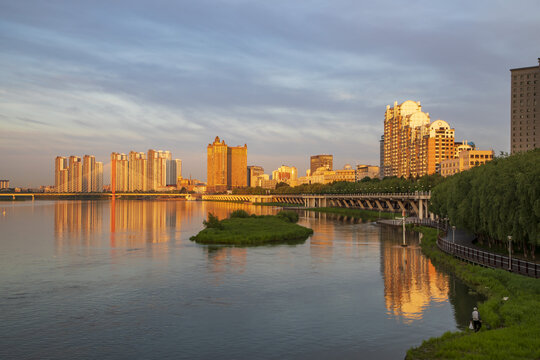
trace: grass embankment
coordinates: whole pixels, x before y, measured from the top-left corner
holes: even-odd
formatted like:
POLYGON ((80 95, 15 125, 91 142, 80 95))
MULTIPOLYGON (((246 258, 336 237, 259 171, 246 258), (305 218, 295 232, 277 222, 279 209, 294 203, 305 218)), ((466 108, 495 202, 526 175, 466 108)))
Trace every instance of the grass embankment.
POLYGON ((423 228, 415 228, 425 234, 422 240, 422 251, 438 266, 443 266, 453 272, 468 285, 487 297, 487 301, 479 306, 479 311, 483 321, 483 326, 480 332, 447 332, 443 336, 424 341, 421 346, 409 350, 406 359, 505 359, 540 359, 540 280, 510 273, 503 270, 495 270, 469 264, 454 258, 440 251, 436 244, 437 229, 423 228), (508 297, 507 301, 503 301, 503 297, 508 297))
POLYGON ((291 211, 282 211, 277 215, 268 215, 262 216, 250 215, 242 210, 234 211, 230 219, 219 220, 210 213, 208 221, 205 221, 206 228, 201 231, 196 235, 189 239, 201 244, 245 245, 284 244, 297 244, 302 243, 313 233, 312 229, 301 226, 295 223, 298 219, 298 214, 291 211), (234 213, 242 215, 236 217, 234 213))
POLYGON ((257 203, 253 203, 253 205, 268 206, 290 207, 302 207, 305 205, 301 204, 296 204, 277 202, 265 202, 263 203, 259 202, 255 202, 257 203))
POLYGON ((394 219, 395 214, 391 213, 374 211, 357 209, 344 208, 324 207, 318 208, 308 208, 305 210, 320 212, 330 213, 357 218, 365 220, 378 220, 379 218, 388 219, 394 219))

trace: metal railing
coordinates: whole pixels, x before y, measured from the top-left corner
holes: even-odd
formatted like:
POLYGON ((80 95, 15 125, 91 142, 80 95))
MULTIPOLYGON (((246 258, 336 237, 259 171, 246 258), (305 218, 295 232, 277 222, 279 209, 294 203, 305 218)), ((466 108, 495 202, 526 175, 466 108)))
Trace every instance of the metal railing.
POLYGON ((438 247, 443 251, 456 257, 469 262, 483 266, 496 269, 502 269, 519 274, 537 278, 540 276, 540 264, 533 263, 518 259, 512 258, 511 259, 507 256, 500 255, 487 252, 461 245, 453 243, 438 236, 437 243, 438 247))

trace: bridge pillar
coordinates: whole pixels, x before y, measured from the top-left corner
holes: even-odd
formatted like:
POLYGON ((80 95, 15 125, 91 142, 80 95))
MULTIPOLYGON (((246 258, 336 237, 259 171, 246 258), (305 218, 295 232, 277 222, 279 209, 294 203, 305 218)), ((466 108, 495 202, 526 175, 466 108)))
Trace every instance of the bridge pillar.
POLYGON ((424 207, 423 200, 421 199, 419 199, 419 203, 418 207, 419 209, 419 213, 418 215, 419 219, 423 219, 424 217, 424 207))

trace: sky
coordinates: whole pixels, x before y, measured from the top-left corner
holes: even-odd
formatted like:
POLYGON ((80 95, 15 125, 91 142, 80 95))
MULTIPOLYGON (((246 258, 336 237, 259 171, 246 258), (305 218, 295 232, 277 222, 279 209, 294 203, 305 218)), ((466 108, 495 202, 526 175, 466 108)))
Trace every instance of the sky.
POLYGON ((348 164, 379 164, 379 144, 386 106, 410 100, 419 101, 432 120, 443 119, 455 128, 456 140, 470 140, 483 150, 510 151, 510 69, 537 65, 540 54, 540 0, 397 1, 323 0, 283 1, 233 0, 159 1, 126 0, 60 1, 0 1, 0 179, 9 179, 12 186, 54 185, 54 157, 91 154, 105 164, 104 184, 110 183, 110 152, 168 150, 183 161, 182 175, 206 181, 206 146, 218 136, 231 146, 248 144, 248 165, 262 165, 269 174, 281 165, 296 166, 301 176, 306 172, 311 154, 334 154, 334 169, 348 164))

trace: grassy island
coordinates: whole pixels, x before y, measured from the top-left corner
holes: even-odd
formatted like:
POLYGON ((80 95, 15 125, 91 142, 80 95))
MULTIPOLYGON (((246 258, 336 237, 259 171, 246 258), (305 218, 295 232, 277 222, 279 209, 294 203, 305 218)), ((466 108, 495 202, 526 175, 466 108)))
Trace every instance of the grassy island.
POLYGON ((228 219, 220 220, 211 213, 208 214, 208 219, 202 223, 207 227, 189 239, 200 244, 242 245, 247 246, 271 244, 294 244, 303 243, 313 232, 313 230, 296 224, 298 220, 298 214, 292 211, 281 211, 276 215, 269 215, 261 216, 251 215, 243 210, 238 210, 233 212, 228 219))
POLYGON ((483 322, 482 331, 475 333, 469 331, 459 332, 448 332, 441 336, 424 341, 422 345, 408 351, 406 359, 505 359, 540 359, 540 280, 515 274, 499 269, 495 270, 469 264, 444 253, 438 249, 436 242, 437 230, 428 228, 415 228, 425 234, 422 240, 422 250, 433 262, 437 266, 443 266, 454 273, 472 288, 486 296, 487 300, 478 306, 483 322))

